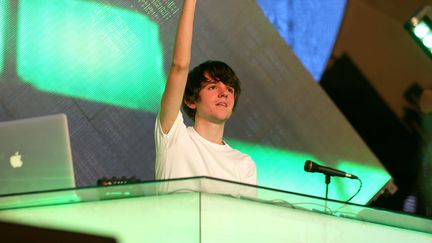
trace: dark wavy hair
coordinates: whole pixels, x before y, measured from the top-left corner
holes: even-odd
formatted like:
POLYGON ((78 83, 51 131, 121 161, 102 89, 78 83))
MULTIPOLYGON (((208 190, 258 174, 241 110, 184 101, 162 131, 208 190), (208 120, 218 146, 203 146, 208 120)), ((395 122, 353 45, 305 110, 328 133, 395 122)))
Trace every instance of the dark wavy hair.
MULTIPOLYGON (((215 61, 209 60, 197 66, 190 71, 188 75, 187 82, 184 94, 183 99, 189 102, 195 102, 199 101, 199 93, 203 87, 205 83, 209 83, 204 75, 206 73, 213 79, 221 82, 230 87, 234 88, 234 103, 233 110, 235 109, 237 102, 241 92, 241 87, 239 79, 233 70, 226 63, 219 61, 215 61)), ((184 101, 183 104, 183 109, 189 118, 191 118, 194 122, 196 110, 188 107, 184 101)))

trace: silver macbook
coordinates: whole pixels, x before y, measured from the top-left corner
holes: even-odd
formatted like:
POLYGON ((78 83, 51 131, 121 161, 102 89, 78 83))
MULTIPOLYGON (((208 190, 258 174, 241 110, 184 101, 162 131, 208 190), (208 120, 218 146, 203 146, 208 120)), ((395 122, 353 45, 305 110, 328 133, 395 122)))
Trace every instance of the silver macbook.
POLYGON ((0 195, 48 190, 71 188, 75 187, 75 183, 73 167, 66 115, 62 114, 53 115, 12 121, 0 122, 0 195))

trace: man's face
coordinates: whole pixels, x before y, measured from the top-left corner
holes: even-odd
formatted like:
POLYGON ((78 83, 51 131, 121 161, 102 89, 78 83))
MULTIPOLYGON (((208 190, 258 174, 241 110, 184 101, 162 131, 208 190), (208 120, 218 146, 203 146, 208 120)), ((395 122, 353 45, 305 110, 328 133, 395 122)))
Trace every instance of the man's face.
POLYGON ((216 123, 223 123, 229 119, 232 113, 235 100, 234 93, 235 89, 222 83, 224 82, 214 80, 206 74, 205 76, 209 82, 205 82, 202 88, 199 93, 199 99, 197 102, 193 103, 191 108, 196 108, 195 121, 202 119, 216 123))

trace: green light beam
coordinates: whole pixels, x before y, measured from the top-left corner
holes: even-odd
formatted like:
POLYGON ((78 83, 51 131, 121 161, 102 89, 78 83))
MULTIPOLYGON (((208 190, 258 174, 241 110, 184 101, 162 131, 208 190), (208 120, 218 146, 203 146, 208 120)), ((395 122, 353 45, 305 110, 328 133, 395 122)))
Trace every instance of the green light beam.
MULTIPOLYGON (((325 166, 329 166, 317 160, 313 155, 300 153, 262 145, 249 143, 232 139, 226 139, 229 145, 251 156, 256 163, 258 174, 258 185, 288 191, 306 194, 321 197, 325 197, 325 176, 320 173, 308 173, 304 171, 304 164, 306 160, 313 160, 325 166)), ((365 204, 386 184, 391 177, 383 168, 363 165, 359 162, 339 160, 335 168, 358 176, 363 182, 363 186, 361 192, 351 201, 355 203, 365 204)), ((346 178, 341 178, 333 177, 329 187, 329 198, 344 201, 348 200, 357 190, 359 185, 358 181, 346 178)))
POLYGON ((159 39, 159 30, 157 25, 144 15, 89 1, 67 0, 46 1, 40 0, 21 0, 19 8, 17 58, 18 74, 21 79, 40 90, 102 103, 152 112, 157 112, 164 85, 166 79, 163 69, 163 49, 159 39))
POLYGON ((0 73, 2 73, 4 72, 5 52, 5 31, 6 29, 7 19, 8 13, 7 15, 8 7, 8 1, 6 0, 0 0, 0 73))

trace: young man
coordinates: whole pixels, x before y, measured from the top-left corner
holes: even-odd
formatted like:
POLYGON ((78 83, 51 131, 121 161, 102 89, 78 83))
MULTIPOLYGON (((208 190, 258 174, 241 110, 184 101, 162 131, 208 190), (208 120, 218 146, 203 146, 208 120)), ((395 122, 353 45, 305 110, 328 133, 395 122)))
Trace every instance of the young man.
POLYGON ((179 22, 174 50, 173 62, 170 71, 161 103, 161 109, 156 121, 155 130, 156 156, 156 179, 165 179, 201 176, 207 176, 250 184, 256 184, 256 165, 250 157, 232 148, 223 141, 223 136, 225 123, 230 117, 233 111, 240 93, 240 83, 233 70, 223 62, 215 61, 208 61, 194 68, 188 75, 191 52, 194 12, 195 13, 196 0, 185 0, 179 22), (183 122, 183 118, 180 109, 182 103, 185 111, 194 122, 193 127, 186 127, 183 122))

